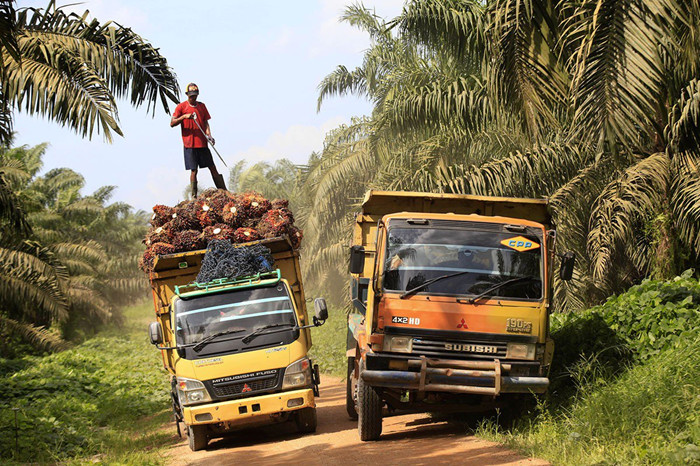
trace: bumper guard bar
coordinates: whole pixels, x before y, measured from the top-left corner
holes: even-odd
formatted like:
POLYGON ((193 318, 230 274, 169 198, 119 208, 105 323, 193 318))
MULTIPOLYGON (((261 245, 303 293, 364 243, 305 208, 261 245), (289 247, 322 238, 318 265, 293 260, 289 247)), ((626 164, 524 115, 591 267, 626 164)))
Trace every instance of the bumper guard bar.
POLYGON ((544 377, 502 376, 502 371, 510 371, 511 365, 507 363, 503 364, 497 359, 490 361, 469 361, 431 360, 423 356, 419 359, 412 359, 408 361, 408 369, 415 368, 419 371, 383 370, 365 370, 360 374, 364 381, 370 386, 403 389, 415 389, 421 392, 426 391, 448 392, 487 395, 498 395, 502 393, 543 393, 548 389, 549 379, 544 377))

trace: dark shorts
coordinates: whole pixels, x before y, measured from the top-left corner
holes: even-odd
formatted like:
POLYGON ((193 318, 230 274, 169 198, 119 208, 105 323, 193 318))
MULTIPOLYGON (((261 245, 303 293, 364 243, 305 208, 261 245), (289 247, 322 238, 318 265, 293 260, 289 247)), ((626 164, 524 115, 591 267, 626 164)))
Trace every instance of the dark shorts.
POLYGON ((215 165, 209 147, 203 148, 184 148, 184 157, 186 170, 197 170, 197 168, 207 168, 215 165))

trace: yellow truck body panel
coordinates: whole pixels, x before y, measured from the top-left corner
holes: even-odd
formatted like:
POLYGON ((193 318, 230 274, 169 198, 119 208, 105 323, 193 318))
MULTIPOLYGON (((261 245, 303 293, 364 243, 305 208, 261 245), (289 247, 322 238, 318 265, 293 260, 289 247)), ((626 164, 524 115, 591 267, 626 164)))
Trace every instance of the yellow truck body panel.
MULTIPOLYGON (((162 329, 163 341, 161 350, 164 366, 174 378, 190 379, 204 383, 213 401, 181 406, 182 420, 189 426, 211 425, 218 432, 225 428, 234 428, 256 419, 260 420, 284 413, 315 407, 313 388, 310 382, 296 389, 285 389, 282 380, 289 365, 305 358, 312 343, 309 328, 298 330, 299 336, 289 343, 268 345, 260 349, 247 349, 204 355, 192 352, 190 358, 183 357, 177 347, 175 328, 175 311, 178 300, 196 301, 200 296, 239 291, 237 287, 253 290, 267 284, 269 280, 258 278, 247 279, 237 284, 207 285, 203 288, 191 287, 183 294, 178 288, 194 283, 206 251, 200 250, 156 257, 150 279, 156 316, 162 329), (275 386, 258 388, 259 374, 273 374, 275 386), (230 392, 232 385, 244 385, 241 393, 230 392), (295 403, 288 406, 290 399, 295 403), (252 390, 250 396, 244 393, 252 390)), ((294 249, 287 237, 245 243, 249 245, 260 243, 270 249, 274 262, 274 268, 279 270, 278 290, 287 290, 298 326, 310 325, 299 262, 299 251, 294 249)), ((205 312, 196 309, 190 313, 205 312)))

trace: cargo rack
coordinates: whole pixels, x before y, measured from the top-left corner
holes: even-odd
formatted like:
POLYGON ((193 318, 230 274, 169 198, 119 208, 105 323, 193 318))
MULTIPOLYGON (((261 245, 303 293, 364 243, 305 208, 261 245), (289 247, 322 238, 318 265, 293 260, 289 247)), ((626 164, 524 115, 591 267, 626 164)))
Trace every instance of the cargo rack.
POLYGON ((281 271, 278 269, 268 272, 264 272, 252 275, 230 278, 222 278, 213 280, 209 282, 203 283, 194 282, 186 285, 175 285, 175 294, 182 299, 195 294, 198 295, 216 291, 220 291, 220 288, 228 286, 235 286, 239 289, 243 289, 258 285, 265 280, 273 280, 271 284, 279 282, 281 278, 281 271))

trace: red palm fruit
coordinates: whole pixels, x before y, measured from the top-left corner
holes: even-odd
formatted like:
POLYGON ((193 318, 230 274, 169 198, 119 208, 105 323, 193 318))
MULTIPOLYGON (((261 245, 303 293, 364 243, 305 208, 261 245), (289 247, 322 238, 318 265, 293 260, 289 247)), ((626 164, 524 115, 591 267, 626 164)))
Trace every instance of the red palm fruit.
POLYGON ((173 243, 175 250, 179 252, 199 250, 206 248, 206 241, 200 231, 194 230, 187 230, 176 233, 173 243))
POLYGON ((289 211, 285 209, 273 209, 266 212, 256 227, 265 238, 270 238, 283 235, 288 233, 289 229, 293 225, 293 220, 289 211))
POLYGON ((139 267, 142 271, 147 273, 153 271, 153 264, 155 257, 151 249, 147 249, 139 260, 139 267))
POLYGON ((171 216, 173 212, 173 208, 163 205, 155 205, 153 208, 153 214, 151 218, 150 223, 155 227, 159 227, 163 225, 171 220, 171 216))
POLYGON ((154 256, 157 256, 171 254, 175 252, 175 247, 171 244, 159 242, 153 244, 150 248, 154 256))
POLYGON ((172 215, 173 220, 171 221, 172 225, 172 230, 178 232, 189 230, 193 230, 199 228, 199 221, 196 216, 194 202, 183 202, 176 207, 172 215))
POLYGON ((265 198, 260 194, 256 192, 247 192, 240 196, 240 204, 245 210, 248 218, 259 218, 272 207, 270 201, 265 198))
POLYGON ((195 208, 196 216, 198 220, 201 227, 204 228, 221 222, 221 217, 219 212, 215 211, 207 200, 198 199, 194 204, 195 208))
POLYGON ((230 226, 234 228, 240 227, 243 223, 245 219, 245 213, 244 209, 240 206, 238 202, 234 201, 230 201, 224 206, 222 216, 223 222, 230 226))
POLYGON ((234 233, 234 238, 233 238, 236 243, 242 243, 259 240, 261 237, 260 233, 256 230, 251 228, 238 228, 234 233))
POLYGON ((295 226, 291 226, 290 228, 289 235, 291 241, 294 249, 298 249, 300 248, 303 237, 303 231, 295 226))
POLYGON ((288 209, 289 207, 289 201, 285 199, 275 199, 271 201, 271 209, 288 209))
POLYGON ((218 213, 219 212, 223 212, 224 207, 227 203, 231 201, 231 197, 227 191, 220 189, 218 189, 209 199, 210 204, 214 210, 218 213))
POLYGON ((206 227, 203 232, 203 236, 207 242, 216 239, 221 239, 231 241, 234 235, 234 229, 229 226, 225 224, 217 224, 212 226, 206 227))
POLYGON ((151 229, 147 234, 144 242, 147 246, 151 246, 155 243, 172 243, 173 235, 169 228, 167 222, 164 226, 160 226, 156 228, 151 229))

